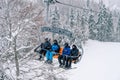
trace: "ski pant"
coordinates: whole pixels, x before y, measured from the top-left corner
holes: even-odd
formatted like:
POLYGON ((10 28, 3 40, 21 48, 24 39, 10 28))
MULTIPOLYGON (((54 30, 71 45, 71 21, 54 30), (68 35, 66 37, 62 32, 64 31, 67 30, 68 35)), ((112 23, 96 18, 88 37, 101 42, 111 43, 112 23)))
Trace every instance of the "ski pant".
POLYGON ((48 61, 49 60, 52 61, 53 59, 53 55, 57 53, 55 52, 53 52, 48 50, 46 53, 46 57, 48 61))
POLYGON ((44 55, 45 57, 46 51, 42 49, 41 50, 37 51, 39 50, 34 51, 40 54, 39 55, 40 59, 43 58, 44 55))
POLYGON ((60 65, 65 65, 66 57, 65 55, 61 55, 58 57, 58 61, 60 65), (62 60, 63 60, 63 61, 62 62, 62 60))
POLYGON ((75 57, 67 56, 66 59, 66 65, 64 66, 69 67, 71 67, 72 60, 77 60, 78 58, 79 57, 75 57))

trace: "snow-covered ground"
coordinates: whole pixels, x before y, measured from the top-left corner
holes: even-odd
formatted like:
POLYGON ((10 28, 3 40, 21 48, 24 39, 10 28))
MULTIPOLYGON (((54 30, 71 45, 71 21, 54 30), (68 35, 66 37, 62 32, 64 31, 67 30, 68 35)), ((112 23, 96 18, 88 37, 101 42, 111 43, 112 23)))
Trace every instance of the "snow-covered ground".
POLYGON ((75 66, 79 67, 76 69, 70 70, 66 72, 68 79, 69 80, 120 80, 120 43, 115 43, 105 42, 101 42, 90 40, 89 40, 84 48, 84 54, 82 59, 80 63, 73 65, 73 67, 75 66))
MULTIPOLYGON (((21 78, 20 80, 54 80, 120 80, 120 43, 118 43, 102 42, 91 40, 89 40, 86 44, 84 48, 84 54, 81 60, 81 61, 76 64, 72 64, 72 68, 74 69, 64 70, 64 69, 57 67, 59 66, 58 61, 59 60, 55 59, 54 58, 53 65, 45 64, 44 61, 40 61, 34 59, 38 57, 36 55, 35 58, 34 58, 28 61, 24 61, 24 63, 22 64, 20 64, 20 68, 21 78)), ((14 70, 13 68, 12 72, 15 73, 14 70)), ((15 76, 15 74, 12 75, 15 76)))

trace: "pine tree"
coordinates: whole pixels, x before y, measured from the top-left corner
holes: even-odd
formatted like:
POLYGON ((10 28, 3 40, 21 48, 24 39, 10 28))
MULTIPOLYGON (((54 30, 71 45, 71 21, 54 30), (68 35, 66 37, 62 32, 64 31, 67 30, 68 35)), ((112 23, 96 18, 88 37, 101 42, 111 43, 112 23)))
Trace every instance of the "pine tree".
POLYGON ((71 9, 70 18, 70 26, 71 28, 74 27, 75 24, 74 19, 75 21, 74 11, 75 10, 71 9))
POLYGON ((90 0, 87 0, 87 6, 89 9, 90 4, 90 0))
POLYGON ((113 41, 113 36, 112 35, 114 34, 113 23, 112 13, 109 13, 108 16, 107 24, 106 31, 106 36, 104 37, 106 37, 105 41, 113 41))
POLYGON ((88 22, 89 30, 89 38, 91 39, 95 39, 96 37, 96 29, 95 24, 94 17, 95 16, 91 15, 90 14, 88 22))
POLYGON ((120 16, 118 20, 117 32, 117 41, 119 41, 120 43, 120 16))
POLYGON ((79 27, 80 27, 80 14, 78 10, 77 12, 77 16, 76 14, 77 17, 76 22, 76 26, 79 27))
POLYGON ((87 22, 87 16, 85 11, 83 11, 83 13, 81 17, 81 28, 80 26, 81 32, 81 42, 82 40, 84 44, 85 42, 88 38, 88 35, 89 31, 88 33, 87 22))
POLYGON ((56 27, 60 25, 59 19, 60 21, 60 16, 58 12, 57 7, 55 7, 55 9, 52 15, 52 23, 51 21, 52 27, 56 27))
POLYGON ((107 27, 108 21, 107 23, 108 17, 108 13, 106 8, 105 5, 101 5, 103 6, 100 6, 100 11, 98 15, 98 22, 96 23, 97 29, 97 37, 96 35, 97 40, 104 41, 105 41, 107 34, 108 30, 107 32, 108 28, 108 25, 107 27))

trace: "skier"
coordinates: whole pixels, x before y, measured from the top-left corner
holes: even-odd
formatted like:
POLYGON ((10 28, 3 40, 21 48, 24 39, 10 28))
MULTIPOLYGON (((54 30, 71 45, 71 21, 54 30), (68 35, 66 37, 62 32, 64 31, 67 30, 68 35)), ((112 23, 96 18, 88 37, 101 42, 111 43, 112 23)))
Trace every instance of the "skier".
POLYGON ((58 53, 60 48, 60 46, 58 44, 57 40, 54 40, 50 51, 46 53, 47 62, 50 64, 53 62, 53 55, 58 53))
POLYGON ((41 43, 41 45, 37 47, 34 51, 34 52, 38 52, 40 55, 39 60, 43 60, 41 59, 46 55, 47 51, 49 51, 51 48, 51 44, 49 40, 47 39, 49 38, 45 38, 45 42, 43 43, 41 43), (37 50, 40 48, 41 48, 41 50, 37 50))
POLYGON ((58 59, 60 65, 58 66, 60 67, 64 67, 65 65, 66 57, 70 55, 70 47, 67 42, 66 44, 65 42, 64 47, 62 54, 62 55, 59 56, 58 59), (64 62, 61 61, 62 59, 63 61, 64 62))
POLYGON ((48 38, 45 38, 44 46, 43 50, 47 50, 46 51, 51 49, 51 44, 48 38))
POLYGON ((72 68, 71 67, 72 60, 77 60, 78 58, 79 51, 77 47, 75 46, 77 45, 73 45, 71 50, 70 53, 70 57, 69 55, 66 59, 66 63, 65 68, 70 69, 68 68, 72 68))

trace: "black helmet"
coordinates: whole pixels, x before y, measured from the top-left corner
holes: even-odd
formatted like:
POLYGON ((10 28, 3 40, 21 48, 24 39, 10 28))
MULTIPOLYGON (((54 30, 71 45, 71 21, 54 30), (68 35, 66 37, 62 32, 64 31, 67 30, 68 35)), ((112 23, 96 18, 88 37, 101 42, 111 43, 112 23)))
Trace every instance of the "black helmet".
POLYGON ((48 38, 45 38, 45 41, 48 41, 48 38))
POLYGON ((65 43, 64 45, 65 47, 68 46, 68 43, 65 43))
POLYGON ((76 45, 72 45, 72 48, 75 49, 77 48, 76 45))
POLYGON ((56 39, 52 42, 57 43, 58 43, 56 39))

